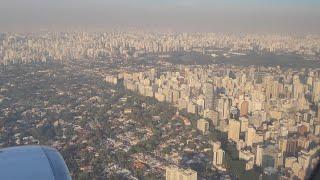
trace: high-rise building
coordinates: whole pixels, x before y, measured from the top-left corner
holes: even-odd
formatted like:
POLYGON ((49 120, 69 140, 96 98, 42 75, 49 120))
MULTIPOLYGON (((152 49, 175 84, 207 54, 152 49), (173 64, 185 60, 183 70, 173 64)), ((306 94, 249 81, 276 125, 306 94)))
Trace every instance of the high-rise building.
POLYGON ((216 141, 212 143, 212 147, 213 151, 216 151, 221 148, 221 142, 220 141, 216 141))
POLYGON ((271 76, 267 76, 267 78, 266 76, 264 80, 265 82, 265 89, 266 95, 265 93, 266 97, 266 100, 271 100, 269 99, 275 98, 274 90, 273 86, 274 88, 274 81, 272 77, 271 76))
POLYGON ((265 168, 269 167, 273 168, 277 168, 278 162, 277 164, 278 158, 278 152, 274 146, 272 145, 270 145, 265 148, 264 147, 262 158, 262 167, 265 168))
POLYGON ((197 172, 193 170, 189 169, 181 169, 176 166, 168 166, 166 169, 166 180, 197 180, 197 172))
POLYGON ((208 109, 213 110, 214 93, 214 89, 213 85, 209 83, 205 83, 203 87, 203 93, 205 96, 205 109, 208 109))
POLYGON ((204 117, 210 119, 212 123, 212 125, 216 127, 217 125, 218 127, 219 121, 218 116, 218 112, 213 110, 205 109, 204 112, 204 117))
POLYGON ((245 135, 245 141, 247 146, 252 146, 254 142, 256 134, 256 131, 254 127, 253 126, 249 126, 245 135))
POLYGON ((240 129, 240 122, 236 120, 232 119, 230 121, 229 119, 229 124, 228 139, 235 141, 233 142, 237 142, 239 141, 240 129))
POLYGON ((320 118, 320 103, 317 103, 317 118, 320 118))
POLYGON ((298 148, 297 150, 298 144, 298 140, 294 137, 290 138, 289 138, 287 142, 286 151, 287 155, 290 156, 296 156, 297 154, 298 148))
POLYGON ((315 102, 319 102, 320 100, 320 81, 315 81, 313 85, 312 98, 313 101, 315 102))
POLYGON ((213 148, 213 165, 216 166, 221 166, 223 164, 225 155, 225 151, 222 149, 221 148, 221 142, 217 141, 218 142, 213 142, 212 146, 213 148))
POLYGON ((248 115, 249 107, 249 102, 247 101, 243 101, 240 106, 240 116, 247 116, 248 115))
POLYGON ((279 149, 282 154, 284 154, 286 152, 287 144, 287 139, 283 138, 281 138, 281 140, 280 138, 278 143, 279 145, 279 149))
POLYGON ((241 125, 240 128, 241 133, 242 132, 246 132, 248 128, 249 124, 249 122, 248 118, 244 117, 240 117, 239 120, 241 125))
POLYGON ((304 88, 303 84, 299 81, 298 80, 293 83, 293 88, 294 92, 293 94, 295 99, 297 99, 303 96, 304 92, 304 88))
POLYGON ((257 166, 261 166, 262 165, 263 151, 263 146, 259 145, 257 145, 256 150, 256 154, 255 163, 257 166))
POLYGON ((213 164, 216 165, 223 165, 225 155, 225 151, 221 149, 219 149, 213 153, 213 164))
POLYGON ((187 108, 187 112, 189 113, 196 114, 197 112, 197 105, 195 103, 191 102, 189 102, 187 108))
POLYGON ((197 122, 197 129, 200 130, 204 135, 209 129, 209 122, 204 119, 199 119, 197 122))
POLYGON ((219 113, 219 119, 228 119, 230 114, 230 105, 228 97, 224 96, 223 96, 217 100, 217 104, 216 109, 219 113))

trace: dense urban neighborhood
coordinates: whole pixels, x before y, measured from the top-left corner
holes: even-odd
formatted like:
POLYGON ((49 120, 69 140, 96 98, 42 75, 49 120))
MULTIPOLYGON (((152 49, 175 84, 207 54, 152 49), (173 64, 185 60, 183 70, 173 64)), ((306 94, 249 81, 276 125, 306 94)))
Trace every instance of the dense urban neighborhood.
POLYGON ((266 36, 251 35, 243 36, 230 36, 219 34, 173 34, 107 33, 101 34, 73 33, 49 34, 34 35, 0 34, 0 148, 22 145, 43 145, 55 148, 62 154, 73 179, 180 179, 184 180, 207 179, 304 179, 310 177, 319 160, 320 144, 320 95, 319 36, 306 36, 302 38, 272 35, 266 36), (260 63, 250 65, 251 60, 243 62, 241 58, 262 58, 260 63), (300 59, 286 62, 293 57, 300 59), (269 61, 280 61, 269 65, 269 61))

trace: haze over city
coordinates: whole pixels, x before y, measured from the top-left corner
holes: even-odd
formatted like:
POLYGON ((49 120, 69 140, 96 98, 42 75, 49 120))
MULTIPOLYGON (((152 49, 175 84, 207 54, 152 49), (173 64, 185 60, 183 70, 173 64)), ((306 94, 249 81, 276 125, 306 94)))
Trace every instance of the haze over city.
POLYGON ((302 1, 296 0, 247 0, 237 1, 227 0, 223 1, 217 0, 119 0, 115 1, 109 0, 30 0, 26 1, 22 0, 0 0, 0 31, 12 31, 23 32, 44 30, 59 31, 74 30, 101 31, 114 29, 143 28, 153 30, 162 31, 166 30, 184 32, 228 32, 275 33, 279 32, 284 33, 320 33, 320 1, 316 0, 306 0, 302 1))

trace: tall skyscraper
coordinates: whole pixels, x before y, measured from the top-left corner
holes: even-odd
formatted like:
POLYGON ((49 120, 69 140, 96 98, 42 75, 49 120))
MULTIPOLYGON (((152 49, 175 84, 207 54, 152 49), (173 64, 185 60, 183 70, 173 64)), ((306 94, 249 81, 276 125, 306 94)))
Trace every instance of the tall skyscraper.
POLYGON ((240 122, 236 120, 232 119, 230 121, 229 119, 229 124, 228 139, 230 139, 234 141, 234 142, 238 142, 239 141, 240 129, 240 122))
POLYGON ((263 149, 262 162, 262 167, 265 168, 267 167, 276 168, 280 165, 282 160, 279 157, 279 152, 277 148, 273 145, 269 145, 263 149))
POLYGON ((256 131, 254 127, 250 126, 249 126, 247 131, 245 135, 245 141, 247 146, 251 146, 253 145, 256 133, 256 131))
POLYGON ((283 138, 281 138, 281 140, 280 138, 278 143, 279 145, 279 149, 282 154, 284 154, 286 152, 287 144, 287 139, 283 138))
POLYGON ((220 149, 221 145, 221 142, 220 141, 216 141, 212 143, 213 152, 214 151, 218 151, 216 150, 220 149))
POLYGON ((240 116, 247 116, 248 115, 249 107, 249 102, 247 101, 243 101, 240 106, 240 116))
POLYGON ((287 155, 290 156, 296 156, 297 154, 298 149, 297 151, 298 140, 294 137, 290 138, 289 138, 287 142, 286 151, 287 155))
POLYGON ((217 151, 213 153, 213 164, 216 165, 220 166, 223 165, 225 155, 225 151, 221 149, 218 149, 217 151))
POLYGON ((299 79, 294 79, 293 84, 293 88, 294 92, 293 94, 295 99, 297 99, 303 96, 304 92, 304 87, 302 83, 301 83, 299 79))
POLYGON ((255 162, 256 166, 261 166, 262 164, 263 150, 263 149, 262 145, 257 145, 256 150, 256 155, 255 162))
POLYGON ((224 96, 223 96, 217 100, 217 104, 216 109, 219 113, 219 119, 227 119, 229 118, 230 110, 230 105, 228 97, 224 96))
POLYGON ((191 169, 181 169, 176 166, 168 166, 166 169, 166 180, 197 180, 197 172, 191 169))
POLYGON ((199 119, 197 122, 197 129, 200 130, 204 135, 209 129, 209 122, 204 119, 199 119))
POLYGON ((222 149, 221 148, 221 142, 217 141, 218 142, 213 142, 213 165, 216 166, 221 166, 223 164, 225 155, 225 151, 222 149))
POLYGON ((249 126, 249 120, 245 117, 240 117, 239 120, 241 125, 240 130, 242 132, 246 132, 249 126))
POLYGON ((214 89, 213 85, 209 83, 205 83, 203 87, 203 93, 205 96, 205 109, 208 109, 213 110, 214 94, 214 89))
POLYGON ((317 103, 318 102, 320 101, 320 81, 315 81, 313 85, 312 97, 313 101, 317 103))

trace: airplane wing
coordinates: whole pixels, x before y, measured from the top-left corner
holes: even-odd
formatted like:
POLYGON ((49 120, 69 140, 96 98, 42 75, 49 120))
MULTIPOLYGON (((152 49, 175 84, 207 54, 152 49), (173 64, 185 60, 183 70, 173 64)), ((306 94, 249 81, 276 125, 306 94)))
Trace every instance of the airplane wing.
POLYGON ((52 148, 43 146, 18 146, 8 148, 0 149, 0 179, 6 180, 72 180, 68 169, 62 157, 58 151, 52 148))

